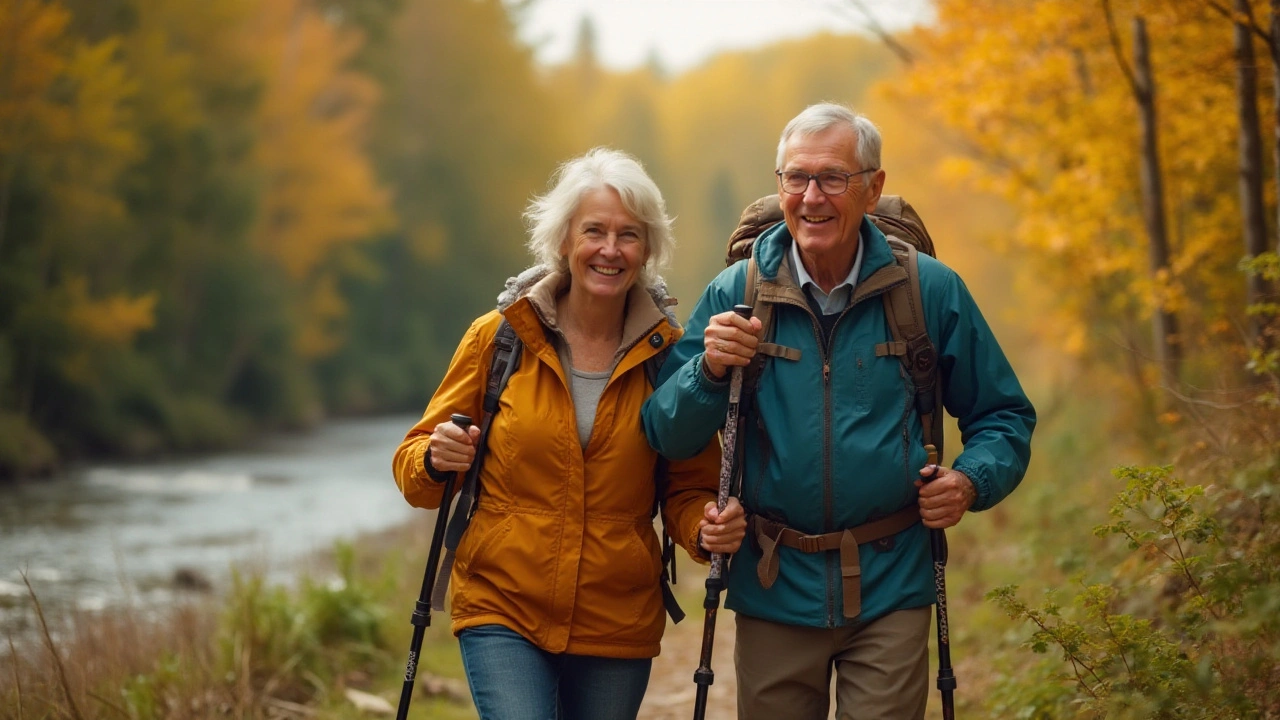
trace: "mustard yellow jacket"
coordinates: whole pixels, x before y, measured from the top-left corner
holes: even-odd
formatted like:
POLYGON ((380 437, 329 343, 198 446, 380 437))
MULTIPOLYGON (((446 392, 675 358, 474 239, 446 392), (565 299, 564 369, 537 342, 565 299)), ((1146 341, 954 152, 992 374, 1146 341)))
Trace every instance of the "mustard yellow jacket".
MULTIPOLYGON (((503 394, 490 431, 477 512, 458 548, 450 586, 453 632, 484 624, 506 625, 546 651, 623 658, 656 657, 666 622, 660 589, 660 543, 650 516, 655 492, 653 474, 656 458, 641 427, 640 409, 651 390, 642 363, 677 339, 681 332, 646 289, 636 286, 629 295, 620 356, 601 398, 587 448, 581 448, 567 376, 548 334, 557 332, 554 298, 567 279, 554 272, 537 281, 528 292, 501 311, 524 344, 520 363, 503 394)), ((411 506, 439 508, 444 485, 429 478, 424 463, 432 430, 454 413, 465 413, 479 421, 494 337, 501 319, 497 309, 477 319, 466 332, 422 419, 410 430, 395 454, 393 464, 396 482, 411 506)), ((664 520, 674 539, 698 560, 697 534, 705 503, 715 499, 719 470, 719 447, 715 441, 693 458, 671 463, 664 520)))

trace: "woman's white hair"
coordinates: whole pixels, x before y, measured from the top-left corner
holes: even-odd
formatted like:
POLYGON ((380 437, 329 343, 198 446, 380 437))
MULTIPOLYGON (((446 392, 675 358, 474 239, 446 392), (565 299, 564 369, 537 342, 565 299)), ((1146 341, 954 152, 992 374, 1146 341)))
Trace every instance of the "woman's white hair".
POLYGON ((564 242, 569 236, 571 222, 586 192, 609 187, 617 192, 625 209, 645 226, 648 257, 639 279, 646 287, 656 281, 658 270, 667 266, 674 247, 672 220, 667 214, 665 203, 660 191, 638 160, 625 152, 599 147, 560 165, 553 177, 553 186, 548 192, 533 199, 524 214, 530 233, 527 245, 537 260, 548 267, 567 272, 569 264, 563 252, 564 242))
POLYGON ((877 127, 867 118, 842 105, 834 103, 819 103, 808 107, 790 121, 782 132, 777 150, 777 170, 783 169, 787 142, 793 135, 808 136, 818 134, 834 127, 846 127, 854 131, 856 139, 855 160, 862 169, 872 168, 879 169, 882 140, 877 127))

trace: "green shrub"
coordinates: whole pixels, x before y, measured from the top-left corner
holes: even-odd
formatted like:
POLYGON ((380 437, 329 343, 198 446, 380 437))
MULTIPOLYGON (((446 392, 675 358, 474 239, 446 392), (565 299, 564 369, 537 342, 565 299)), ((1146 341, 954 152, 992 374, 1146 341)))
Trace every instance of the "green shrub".
POLYGON ((385 614, 372 588, 357 576, 352 545, 340 542, 334 546, 339 576, 333 583, 320 583, 305 577, 296 593, 279 586, 269 587, 262 578, 235 574, 219 638, 220 669, 228 679, 251 691, 299 700, 317 699, 327 692, 333 679, 351 670, 385 664, 389 658, 379 648, 385 614))
POLYGON ((1276 529, 1268 474, 1242 474, 1236 488, 1188 486, 1167 467, 1123 467, 1114 473, 1127 484, 1110 509, 1113 522, 1095 528, 1095 535, 1106 540, 1124 539, 1130 553, 1100 582, 1089 582, 1077 575, 1080 589, 1065 608, 1050 597, 1036 607, 1019 598, 1017 585, 1003 586, 987 594, 1014 619, 1031 623, 1035 628, 1025 645, 1038 654, 1056 653, 1065 664, 1050 660, 1036 671, 1056 679, 1064 693, 1042 691, 1020 677, 1007 680, 996 695, 1005 708, 1019 707, 1022 717, 1153 718, 1273 718, 1280 710, 1280 667, 1276 660, 1280 642, 1280 568, 1280 529, 1276 529))

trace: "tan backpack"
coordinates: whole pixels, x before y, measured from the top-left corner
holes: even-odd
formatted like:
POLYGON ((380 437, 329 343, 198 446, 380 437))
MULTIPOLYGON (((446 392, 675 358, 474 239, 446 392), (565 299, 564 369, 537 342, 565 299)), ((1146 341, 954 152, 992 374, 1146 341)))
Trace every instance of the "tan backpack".
MULTIPOLYGON (((897 356, 915 386, 915 408, 921 419, 925 446, 936 448, 936 457, 931 457, 930 462, 941 462, 943 450, 942 397, 936 350, 927 333, 918 271, 917 252, 936 257, 934 244, 922 220, 911 205, 900 196, 881 196, 874 212, 867 216, 886 236, 896 261, 907 271, 908 282, 891 286, 882 296, 894 341, 877 344, 876 356, 897 356)), ((759 296, 759 271, 752 251, 755 239, 784 218, 777 195, 768 195, 757 200, 744 209, 738 226, 729 238, 726 254, 726 266, 747 259, 748 267, 743 303, 753 306, 754 313, 763 323, 763 339, 757 355, 744 376, 744 386, 753 390, 766 357, 798 358, 797 351, 772 343, 773 303, 759 296)))

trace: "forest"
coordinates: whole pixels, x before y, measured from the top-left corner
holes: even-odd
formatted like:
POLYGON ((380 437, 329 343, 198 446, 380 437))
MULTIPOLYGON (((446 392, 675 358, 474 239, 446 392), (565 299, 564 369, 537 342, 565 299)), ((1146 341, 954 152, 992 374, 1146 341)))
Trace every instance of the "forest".
MULTIPOLYGON (((932 23, 890 36, 824 34, 721 55, 679 74, 660 64, 619 72, 600 65, 592 25, 582 23, 572 60, 541 66, 515 31, 531 0, 10 0, 0 3, 0 480, 39 478, 86 459, 151 457, 238 447, 264 431, 306 429, 328 418, 422 409, 467 324, 492 306, 505 278, 529 264, 521 213, 561 161, 601 144, 635 153, 661 186, 676 222, 676 264, 666 272, 683 317, 724 260, 725 242, 743 206, 774 191, 774 150, 781 127, 809 102, 848 102, 881 126, 888 193, 906 196, 926 220, 944 262, 960 271, 994 327, 1040 414, 1029 477, 1008 502, 965 521, 952 536, 960 708, 976 718, 1280 718, 1280 536, 1276 506, 1280 438, 1280 0, 935 0, 932 23)), ((373 634, 359 638, 399 659, 399 643, 373 634)), ((323 676, 332 659, 315 652, 306 671, 323 676)), ((127 672, 161 683, 140 659, 127 672)), ((177 716, 144 711, 126 703, 125 717, 177 716)))

